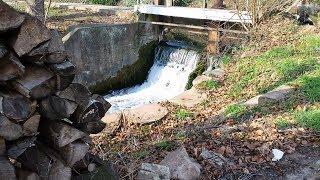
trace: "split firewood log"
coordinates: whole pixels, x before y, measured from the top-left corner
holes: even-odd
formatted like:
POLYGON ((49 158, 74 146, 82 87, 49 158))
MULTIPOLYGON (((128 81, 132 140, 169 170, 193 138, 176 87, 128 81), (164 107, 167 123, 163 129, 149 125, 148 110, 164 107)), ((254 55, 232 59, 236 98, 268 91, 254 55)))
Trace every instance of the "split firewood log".
POLYGON ((73 64, 68 60, 58 64, 50 64, 49 67, 56 75, 57 77, 57 88, 60 92, 61 91, 69 87, 70 83, 71 84, 75 77, 76 71, 76 66, 73 64))
POLYGON ((25 71, 25 67, 24 67, 16 56, 12 53, 9 53, 4 56, 5 57, 0 58, 0 81, 7 81, 22 75, 25 71))
POLYGON ((5 138, 4 140, 1 136, 0 138, 0 156, 3 156, 6 152, 6 147, 5 138))
POLYGON ((10 39, 10 44, 18 55, 20 57, 27 54, 28 53, 34 48, 38 46, 38 45, 47 41, 50 40, 51 36, 50 30, 46 28, 46 27, 42 22, 35 18, 30 16, 31 15, 26 15, 25 19, 20 28, 17 35, 12 37, 11 41, 10 39))
POLYGON ((70 100, 75 102, 79 105, 83 105, 84 106, 88 104, 90 100, 91 94, 87 87, 81 84, 75 83, 71 83, 69 87, 62 91, 56 93, 58 97, 59 97, 70 100))
POLYGON ((42 67, 36 66, 26 66, 26 70, 24 76, 18 78, 11 82, 11 85, 19 92, 25 96, 29 98, 40 99, 44 98, 52 94, 56 91, 56 79, 54 73, 42 67))
POLYGON ((0 58, 4 57, 8 52, 8 50, 3 39, 0 39, 0 58))
POLYGON ((41 116, 39 114, 35 114, 26 121, 24 122, 23 127, 23 135, 26 136, 32 136, 37 135, 38 131, 39 124, 41 116))
POLYGON ((31 51, 24 56, 24 60, 30 62, 38 63, 42 62, 51 63, 57 64, 55 63, 62 63, 67 58, 67 54, 61 37, 58 31, 56 30, 50 30, 51 38, 49 41, 46 41, 33 48, 31 51))
POLYGON ((48 177, 49 173, 50 173, 50 169, 52 166, 53 162, 52 158, 51 158, 45 153, 43 151, 39 146, 37 143, 35 145, 27 148, 16 160, 20 163, 22 168, 25 169, 36 172, 40 177, 48 177))
POLYGON ((106 126, 106 123, 103 122, 99 120, 100 121, 85 122, 87 123, 75 124, 75 125, 78 129, 84 132, 91 134, 97 134, 101 132, 106 126))
POLYGON ((15 140, 21 137, 23 133, 22 128, 21 126, 12 122, 6 117, 4 115, 0 114, 0 136, 6 140, 15 140))
POLYGON ((19 121, 23 121, 27 119, 33 112, 33 104, 29 99, 22 95, 14 91, 7 91, 4 90, 0 91, 0 113, 1 113, 12 120, 19 121))
POLYGON ((50 41, 49 42, 48 51, 49 53, 46 58, 46 62, 48 63, 52 63, 56 64, 57 63, 61 63, 66 60, 67 56, 67 53, 64 45, 62 41, 62 38, 60 34, 57 30, 51 30, 51 35, 52 37, 50 41))
POLYGON ((0 179, 3 180, 15 180, 16 178, 14 166, 13 166, 7 157, 1 156, 0 157, 0 179))
MULTIPOLYGON (((96 94, 95 94, 91 97, 94 99, 102 103, 104 107, 104 111, 106 112, 110 109, 112 105, 107 101, 105 99, 103 96, 96 94)), ((100 116, 101 118, 104 117, 105 114, 101 114, 100 116)))
POLYGON ((11 141, 8 145, 8 149, 7 152, 9 157, 13 159, 16 159, 21 155, 29 148, 33 146, 35 146, 35 142, 37 138, 35 136, 33 137, 22 138, 15 141, 11 141))
POLYGON ((44 99, 40 102, 40 106, 39 109, 41 114, 46 118, 50 120, 57 120, 65 118, 69 118, 74 112, 76 109, 78 105, 74 102, 67 99, 64 99, 57 96, 49 96, 48 98, 44 99))
POLYGON ((92 122, 97 121, 101 119, 101 115, 106 113, 105 112, 104 109, 104 105, 100 102, 95 100, 91 100, 85 105, 81 105, 83 104, 78 105, 78 106, 76 110, 72 116, 71 120, 76 123, 81 123, 92 122))
POLYGON ((17 28, 22 24, 25 18, 25 15, 15 10, 4 2, 2 1, 0 1, 0 15, 1 13, 0 20, 0 33, 3 32, 17 28))
POLYGON ((89 149, 89 145, 83 141, 81 140, 77 140, 59 149, 59 153, 62 157, 65 162, 66 162, 68 166, 73 167, 74 164, 84 158, 84 156, 88 153, 89 149))
POLYGON ((85 133, 65 123, 59 122, 50 121, 42 120, 40 123, 40 136, 42 137, 43 141, 46 141, 48 145, 50 145, 55 148, 58 149, 79 139, 87 135, 85 133))
POLYGON ((17 180, 40 180, 40 177, 34 172, 19 168, 16 168, 16 172, 17 180))

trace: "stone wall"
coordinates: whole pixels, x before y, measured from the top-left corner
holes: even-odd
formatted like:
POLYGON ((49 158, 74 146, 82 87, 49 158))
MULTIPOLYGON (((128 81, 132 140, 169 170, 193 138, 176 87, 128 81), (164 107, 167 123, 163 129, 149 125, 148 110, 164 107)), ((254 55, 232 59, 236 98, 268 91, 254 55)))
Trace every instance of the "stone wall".
POLYGON ((75 82, 83 83, 96 93, 105 93, 112 89, 118 89, 131 86, 144 81, 153 62, 154 50, 155 49, 158 37, 158 31, 156 27, 151 25, 133 23, 131 24, 101 25, 92 25, 77 27, 75 28, 63 38, 71 62, 77 65, 78 73, 75 82))

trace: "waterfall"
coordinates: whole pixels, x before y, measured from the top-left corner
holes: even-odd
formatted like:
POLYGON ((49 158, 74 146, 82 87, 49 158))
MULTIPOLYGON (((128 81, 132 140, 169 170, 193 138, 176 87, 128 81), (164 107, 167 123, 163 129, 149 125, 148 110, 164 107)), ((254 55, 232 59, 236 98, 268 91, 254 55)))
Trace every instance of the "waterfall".
POLYGON ((106 100, 110 102, 112 106, 109 112, 113 112, 121 110, 128 108, 132 108, 140 106, 145 104, 154 103, 170 99, 178 95, 184 91, 187 83, 189 75, 195 68, 200 56, 198 52, 189 48, 183 44, 175 42, 176 43, 171 42, 164 45, 166 46, 160 45, 157 47, 156 52, 154 63, 149 72, 147 79, 143 84, 128 88, 116 91, 114 91, 110 94, 105 96, 106 100))

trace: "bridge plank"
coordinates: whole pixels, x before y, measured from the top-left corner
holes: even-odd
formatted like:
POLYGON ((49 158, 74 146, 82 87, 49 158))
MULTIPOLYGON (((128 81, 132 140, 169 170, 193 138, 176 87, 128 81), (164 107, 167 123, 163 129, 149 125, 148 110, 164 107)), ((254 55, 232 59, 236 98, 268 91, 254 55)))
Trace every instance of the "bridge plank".
POLYGON ((135 7, 135 11, 144 14, 149 14, 167 16, 178 17, 194 19, 198 19, 216 21, 237 22, 243 23, 247 23, 252 24, 253 22, 249 12, 245 11, 241 11, 237 12, 236 10, 214 9, 195 8, 187 7, 180 7, 174 6, 166 7, 168 6, 147 5, 139 5, 135 7))

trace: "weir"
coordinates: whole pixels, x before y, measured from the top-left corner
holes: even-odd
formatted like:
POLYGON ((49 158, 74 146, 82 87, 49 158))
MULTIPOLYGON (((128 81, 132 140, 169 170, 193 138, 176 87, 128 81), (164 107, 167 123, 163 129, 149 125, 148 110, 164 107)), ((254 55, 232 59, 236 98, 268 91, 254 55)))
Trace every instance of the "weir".
POLYGON ((109 111, 110 113, 124 109, 137 107, 145 104, 154 103, 170 99, 178 95, 184 91, 190 74, 196 67, 197 63, 200 59, 200 54, 192 47, 187 45, 182 42, 170 41, 160 45, 156 49, 156 55, 154 60, 154 64, 151 68, 148 75, 147 79, 143 84, 113 92, 105 97, 107 101, 113 105, 109 111))

